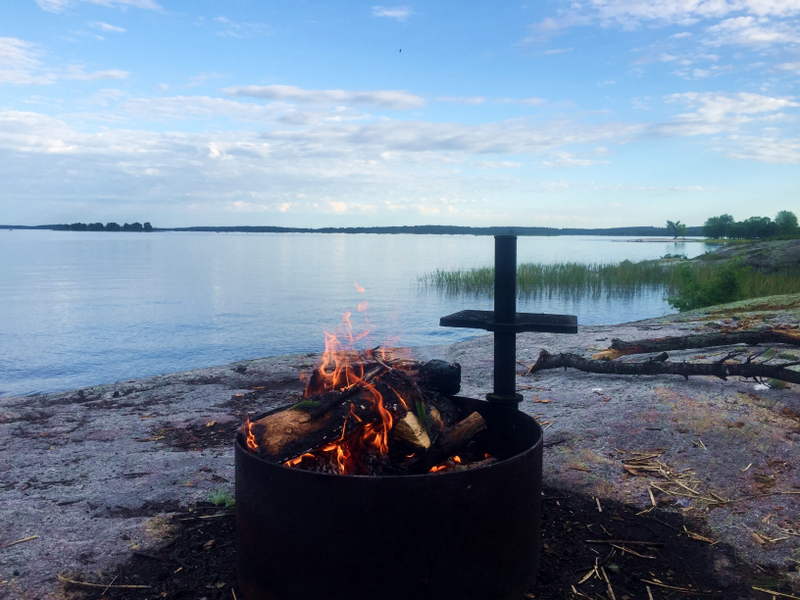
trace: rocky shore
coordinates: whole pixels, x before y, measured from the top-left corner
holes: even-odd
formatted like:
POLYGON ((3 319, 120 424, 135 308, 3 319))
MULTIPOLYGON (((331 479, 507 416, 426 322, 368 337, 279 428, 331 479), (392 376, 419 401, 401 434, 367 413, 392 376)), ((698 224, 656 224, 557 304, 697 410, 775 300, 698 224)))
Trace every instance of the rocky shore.
POLYGON ((744 244, 728 244, 693 260, 702 262, 713 261, 727 261, 737 257, 742 259, 744 265, 766 273, 772 273, 780 271, 787 271, 800 272, 800 239, 756 242, 744 244))
MULTIPOLYGON (((703 377, 594 375, 573 370, 543 371, 532 377, 521 376, 543 348, 551 352, 574 352, 587 357, 609 346, 612 339, 634 340, 712 331, 800 325, 800 294, 758 300, 623 325, 582 327, 577 335, 527 334, 518 336, 519 385, 525 399, 519 409, 536 416, 545 428, 545 485, 646 508, 652 505, 649 485, 658 479, 626 470, 625 462, 639 453, 652 454, 697 493, 658 494, 657 504, 702 522, 713 542, 733 547, 739 564, 721 556, 716 567, 722 581, 745 577, 758 567, 797 585, 800 556, 800 470, 796 467, 800 434, 800 395, 796 384, 772 387, 750 380, 703 377)), ((256 360, 46 395, 0 399, 0 599, 64 599, 59 573, 98 573, 126 560, 133 552, 159 546, 170 534, 168 515, 206 498, 212 491, 233 489, 233 433, 247 414, 254 415, 294 401, 301 395, 300 371, 315 365, 316 355, 293 355, 256 360)), ((415 350, 417 359, 441 358, 463 366, 462 395, 481 398, 491 389, 492 355, 491 336, 482 336, 462 343, 415 350)), ((670 352, 670 360, 714 361, 732 351, 730 347, 670 352)), ((800 359, 800 348, 782 345, 772 352, 776 360, 800 359)), ((648 361, 647 354, 620 360, 648 361)))

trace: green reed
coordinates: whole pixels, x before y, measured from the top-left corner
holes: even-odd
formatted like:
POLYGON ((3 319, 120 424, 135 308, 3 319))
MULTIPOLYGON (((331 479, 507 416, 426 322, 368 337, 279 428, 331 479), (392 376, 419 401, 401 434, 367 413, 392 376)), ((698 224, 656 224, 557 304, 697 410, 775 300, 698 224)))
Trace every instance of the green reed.
MULTIPOLYGON (((519 295, 524 296, 553 295, 596 296, 604 294, 621 297, 629 296, 644 291, 662 291, 665 295, 680 292, 682 281, 675 266, 682 264, 690 264, 698 281, 705 282, 711 280, 720 267, 714 264, 697 264, 684 261, 646 261, 635 263, 626 260, 619 263, 564 263, 552 264, 526 263, 518 266, 517 277, 519 295)), ((494 269, 489 267, 452 271, 437 270, 419 277, 418 282, 422 287, 439 291, 451 295, 491 295, 493 291, 494 269)), ((740 299, 792 293, 800 293, 800 275, 789 273, 764 274, 745 267, 738 267, 740 271, 740 299)))

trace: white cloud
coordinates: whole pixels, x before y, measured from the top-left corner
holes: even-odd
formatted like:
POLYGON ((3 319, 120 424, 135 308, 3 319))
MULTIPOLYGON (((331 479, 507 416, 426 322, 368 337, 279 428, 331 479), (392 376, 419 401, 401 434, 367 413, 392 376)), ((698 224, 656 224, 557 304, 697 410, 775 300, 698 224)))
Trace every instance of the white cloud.
POLYGON ((799 62, 789 63, 784 63, 776 65, 776 68, 780 70, 788 71, 800 74, 800 60, 799 62))
POLYGON ((229 96, 250 97, 277 100, 284 100, 312 104, 372 105, 396 110, 422 107, 426 103, 423 97, 403 91, 378 91, 370 92, 335 90, 308 90, 286 85, 279 85, 257 86, 234 86, 222 89, 221 92, 229 96))
POLYGON ((376 153, 392 151, 424 154, 424 162, 430 162, 426 152, 447 156, 451 153, 471 155, 495 154, 508 155, 541 152, 569 144, 632 139, 646 130, 645 124, 605 123, 588 125, 555 121, 536 127, 515 121, 468 125, 457 123, 440 123, 413 121, 383 121, 366 125, 350 124, 332 125, 321 128, 291 131, 270 131, 261 134, 264 139, 275 143, 292 144, 299 148, 307 147, 324 148, 328 153, 351 152, 353 148, 370 149, 376 153))
POLYGON ((779 98, 743 92, 732 94, 706 92, 706 93, 691 92, 675 94, 665 97, 667 103, 681 103, 693 108, 694 112, 682 113, 675 116, 672 123, 653 129, 667 135, 687 136, 713 134, 728 131, 736 131, 744 124, 760 120, 782 118, 782 113, 775 113, 783 109, 799 107, 800 104, 788 98, 779 98), (774 113, 770 115, 758 116, 762 113, 774 113))
POLYGON ((500 98, 494 101, 495 104, 516 104, 528 106, 536 106, 541 105, 546 103, 545 99, 534 97, 520 99, 504 98, 500 98))
POLYGON ((65 71, 59 72, 45 66, 38 58, 44 54, 35 44, 15 38, 0 38, 0 84, 5 83, 16 85, 37 85, 52 84, 61 79, 84 81, 95 81, 109 79, 123 79, 128 77, 130 72, 116 69, 96 71, 87 73, 84 67, 79 65, 69 65, 65 71))
MULTIPOLYGON (((605 27, 617 26, 627 30, 637 29, 644 25, 649 26, 678 25, 690 26, 702 22, 707 22, 706 32, 710 37, 705 41, 712 44, 763 45, 782 43, 795 43, 800 40, 798 25, 792 18, 800 14, 800 0, 590 0, 582 2, 573 1, 555 17, 549 17, 528 26, 529 34, 521 43, 545 41, 567 28, 598 23, 605 27)), ((685 31, 669 36, 672 41, 693 37, 692 33, 685 31)))
POLYGON ((36 3, 45 11, 58 13, 63 11, 69 4, 69 0, 36 0, 36 3))
POLYGON ((486 100, 486 98, 482 96, 472 97, 458 97, 444 96, 435 98, 435 101, 440 102, 450 102, 458 104, 467 105, 475 105, 484 103, 486 100))
POLYGON ((237 22, 223 16, 213 18, 213 22, 221 25, 223 29, 217 32, 217 35, 224 37, 248 38, 265 33, 269 33, 271 28, 263 23, 237 22))
POLYGON ((698 108, 697 112, 692 114, 700 116, 710 122, 718 122, 722 120, 728 115, 736 115, 751 114, 774 111, 789 107, 798 107, 800 104, 788 98, 778 98, 743 92, 730 94, 708 92, 704 93, 689 92, 687 93, 673 94, 667 97, 667 102, 679 102, 698 108))
POLYGON ((126 29, 103 22, 89 22, 89 26, 98 29, 109 32, 121 33, 125 33, 126 29))
POLYGON ((613 20, 627 26, 636 26, 643 21, 658 21, 690 25, 702 19, 715 18, 723 18, 732 13, 741 12, 752 14, 761 17, 785 17, 800 13, 800 0, 623 0, 591 0, 592 7, 606 20, 613 20))
POLYGON ((741 16, 723 20, 719 24, 706 28, 713 36, 708 43, 715 45, 768 45, 778 43, 792 43, 800 41, 800 35, 797 30, 784 23, 780 23, 770 27, 763 26, 761 22, 752 16, 741 16))
POLYGON ((189 83, 183 85, 178 87, 188 88, 200 86, 210 79, 216 79, 225 78, 227 75, 212 72, 207 74, 206 73, 202 73, 189 79, 189 83))
POLYGON ((731 158, 779 164, 800 164, 800 138, 786 138, 743 136, 731 136, 719 150, 727 152, 727 156, 731 158), (733 150, 729 149, 733 145, 738 147, 733 150))
POLYGON ((115 69, 96 71, 89 73, 85 72, 84 66, 72 65, 68 69, 64 77, 66 79, 82 81, 94 81, 112 79, 125 79, 131 74, 127 71, 115 69))
POLYGON ((520 168, 522 165, 522 163, 511 161, 497 161, 481 160, 474 163, 473 162, 473 166, 480 169, 487 169, 510 168, 520 168))
POLYGON ((64 11, 71 5, 78 2, 83 2, 113 8, 120 8, 125 9, 130 7, 153 10, 162 10, 161 6, 153 0, 35 0, 38 5, 44 10, 50 12, 59 13, 64 11))
POLYGON ((576 158, 572 153, 561 151, 548 153, 552 160, 543 161, 542 166, 547 169, 565 167, 594 166, 600 164, 609 164, 609 161, 585 158, 576 158))
MULTIPOLYGON (((560 35, 561 31, 574 26, 587 25, 592 21, 589 16, 580 14, 574 10, 562 11, 557 18, 552 17, 548 17, 539 22, 531 24, 527 27, 529 34, 520 43, 524 45, 534 43, 542 43, 547 41, 553 37, 560 35)), ((581 8, 576 3, 572 5, 581 8)))
POLYGON ((379 6, 372 6, 372 12, 373 16, 380 17, 387 17, 396 19, 401 22, 406 20, 413 13, 412 6, 404 5, 402 6, 389 7, 379 6))
POLYGON ((0 84, 9 83, 14 85, 49 84, 54 83, 56 79, 55 75, 45 70, 38 57, 43 54, 36 45, 17 38, 0 37, 0 84))
POLYGON ((108 100, 118 101, 125 97, 126 93, 118 89, 108 88, 110 89, 103 89, 93 94, 87 99, 86 103, 91 105, 108 106, 109 104, 108 100))
POLYGON ((123 103, 123 109, 130 115, 140 118, 164 122, 172 120, 201 119, 211 119, 222 117, 251 122, 276 122, 294 126, 309 126, 325 123, 338 123, 369 119, 370 115, 349 108, 328 110, 301 111, 286 103, 278 102, 262 105, 206 96, 175 96, 166 98, 135 98, 123 103))

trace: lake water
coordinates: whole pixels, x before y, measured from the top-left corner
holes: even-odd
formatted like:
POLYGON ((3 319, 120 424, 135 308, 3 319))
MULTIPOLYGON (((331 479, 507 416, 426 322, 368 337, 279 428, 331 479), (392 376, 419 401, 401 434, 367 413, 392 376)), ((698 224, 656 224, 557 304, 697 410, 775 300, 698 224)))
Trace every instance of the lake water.
MULTIPOLYGON (((439 317, 467 308, 492 309, 490 298, 452 297, 418 287, 417 277, 433 270, 492 266, 495 241, 489 236, 458 236, 343 234, 125 233, 0 230, 0 396, 63 390, 279 354, 322 350, 325 330, 335 331, 345 311, 351 311, 354 328, 362 331, 367 317, 372 332, 364 344, 376 346, 389 339, 397 345, 422 346, 450 343, 483 334, 479 331, 438 327, 439 317), (367 312, 357 312, 358 303, 368 301, 367 312)), ((668 253, 694 256, 707 251, 704 243, 671 241, 634 243, 625 238, 565 236, 545 238, 523 237, 518 240, 518 262, 609 262, 658 258, 668 253)), ((663 315, 670 311, 661 293, 651 292, 630 299, 553 297, 519 302, 519 311, 576 314, 581 325, 618 323, 663 315)))

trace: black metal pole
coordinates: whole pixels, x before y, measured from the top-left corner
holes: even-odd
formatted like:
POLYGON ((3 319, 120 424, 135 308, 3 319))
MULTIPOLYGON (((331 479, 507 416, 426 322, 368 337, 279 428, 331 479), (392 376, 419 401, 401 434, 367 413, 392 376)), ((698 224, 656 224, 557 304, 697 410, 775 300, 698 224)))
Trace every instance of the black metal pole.
POLYGON ((494 328, 494 392, 487 395, 487 400, 500 403, 516 404, 522 401, 522 395, 516 392, 516 331, 515 327, 516 315, 517 239, 515 235, 497 235, 495 239, 494 328))

